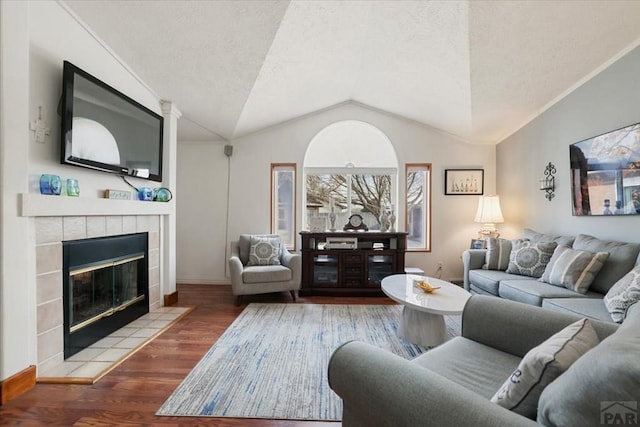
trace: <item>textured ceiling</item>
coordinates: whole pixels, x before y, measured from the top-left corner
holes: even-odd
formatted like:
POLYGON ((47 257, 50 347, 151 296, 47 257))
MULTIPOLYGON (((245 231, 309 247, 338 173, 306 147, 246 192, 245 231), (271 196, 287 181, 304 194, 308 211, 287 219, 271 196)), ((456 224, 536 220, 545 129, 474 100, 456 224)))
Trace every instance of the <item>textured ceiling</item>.
POLYGON ((231 139, 344 102, 353 101, 414 120, 473 142, 496 143, 519 128, 587 76, 631 46, 637 45, 640 38, 640 2, 634 1, 238 1, 67 1, 63 2, 163 99, 172 100, 184 114, 177 127, 180 140, 231 139))

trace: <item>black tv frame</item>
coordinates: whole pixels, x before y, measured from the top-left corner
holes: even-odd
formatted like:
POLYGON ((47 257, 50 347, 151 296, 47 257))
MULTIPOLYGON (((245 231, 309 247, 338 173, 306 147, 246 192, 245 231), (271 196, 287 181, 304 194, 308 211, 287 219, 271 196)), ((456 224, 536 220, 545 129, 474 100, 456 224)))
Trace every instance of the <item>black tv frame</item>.
POLYGON ((60 155, 60 163, 63 164, 82 167, 125 176, 132 176, 153 181, 161 182, 163 170, 163 136, 164 118, 148 108, 68 61, 63 61, 63 79, 62 94, 60 102, 61 126, 60 155), (148 177, 141 173, 139 169, 129 168, 123 165, 115 165, 66 155, 67 139, 72 137, 73 120, 74 84, 76 75, 80 76, 99 87, 109 92, 131 106, 159 122, 158 147, 157 158, 158 170, 157 174, 150 171, 148 177))

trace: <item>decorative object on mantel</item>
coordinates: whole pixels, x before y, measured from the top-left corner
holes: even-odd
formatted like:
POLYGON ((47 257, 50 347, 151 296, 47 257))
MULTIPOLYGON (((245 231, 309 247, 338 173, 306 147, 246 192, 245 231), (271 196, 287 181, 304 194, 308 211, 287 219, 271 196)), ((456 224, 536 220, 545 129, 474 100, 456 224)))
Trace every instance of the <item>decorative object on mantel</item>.
POLYGON ((159 202, 167 202, 171 200, 172 198, 172 193, 168 188, 162 187, 158 187, 160 188, 155 188, 153 191, 153 196, 154 194, 153 200, 159 202))
POLYGON ((66 180, 66 192, 68 196, 77 197, 80 195, 80 190, 78 181, 79 180, 70 178, 66 180))
POLYGON ((640 122, 632 125, 596 136, 570 145, 570 179, 573 215, 578 216, 613 215, 640 215, 640 122))
POLYGON ((153 191, 151 188, 147 187, 140 187, 138 190, 138 199, 142 201, 152 201, 153 199, 153 191))
POLYGON ((48 195, 60 195, 62 187, 61 178, 57 175, 47 174, 43 174, 40 178, 40 193, 48 195))
POLYGON ((540 190, 547 192, 545 196, 550 202, 555 196, 554 192, 555 190, 555 180, 554 176, 556 172, 556 168, 550 161, 545 168, 544 173, 544 177, 540 181, 540 190))
POLYGON ((483 193, 484 169, 445 169, 445 195, 482 195, 483 193))
POLYGON ((121 200, 131 200, 131 192, 129 191, 118 190, 112 189, 107 189, 104 193, 104 198, 110 199, 121 200))
POLYGON ((500 236, 495 225, 495 224, 505 222, 502 214, 498 195, 490 195, 488 196, 480 196, 479 199, 478 206, 474 222, 481 223, 483 224, 478 233, 478 239, 484 239, 492 237, 496 238, 500 236))

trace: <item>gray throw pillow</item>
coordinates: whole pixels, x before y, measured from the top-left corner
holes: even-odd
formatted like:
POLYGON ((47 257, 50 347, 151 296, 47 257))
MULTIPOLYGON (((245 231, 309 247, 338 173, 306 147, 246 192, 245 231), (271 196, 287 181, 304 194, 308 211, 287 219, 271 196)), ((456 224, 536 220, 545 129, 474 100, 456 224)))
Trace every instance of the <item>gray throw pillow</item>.
POLYGON ((548 385, 565 371, 581 356, 600 342, 590 322, 586 319, 582 319, 568 326, 528 352, 513 373, 490 400, 505 408, 524 416, 535 419, 537 411, 539 397, 544 389, 548 385))
POLYGON ((280 265, 280 250, 281 252, 280 243, 281 245, 280 238, 275 237, 257 236, 251 236, 251 244, 249 254, 249 259, 248 266, 267 265, 280 265))
POLYGON ((627 309, 632 305, 640 300, 640 266, 637 266, 614 284, 604 297, 604 302, 606 307, 614 322, 621 323, 625 318, 627 309))
POLYGON ((601 269, 609 254, 606 252, 591 252, 572 249, 564 245, 559 245, 555 250, 542 276, 539 280, 553 285, 567 288, 579 293, 585 294, 596 276, 601 269))
POLYGON ((482 267, 483 269, 492 270, 498 270, 503 271, 507 269, 509 263, 509 259, 512 248, 512 244, 511 240, 496 238, 486 238, 487 250, 485 257, 485 263, 482 267))
POLYGON ((550 260, 557 245, 557 242, 541 242, 535 243, 528 240, 517 239, 513 241, 507 273, 523 275, 537 278, 541 277, 544 272, 546 267, 550 260))

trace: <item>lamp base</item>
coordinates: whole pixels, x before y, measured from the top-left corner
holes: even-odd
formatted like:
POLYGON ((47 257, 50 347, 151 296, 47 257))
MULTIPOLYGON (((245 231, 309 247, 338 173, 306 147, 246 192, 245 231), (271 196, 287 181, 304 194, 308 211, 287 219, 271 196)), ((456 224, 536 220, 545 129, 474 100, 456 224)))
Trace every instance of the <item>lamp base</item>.
POLYGON ((495 238, 499 238, 500 235, 495 225, 493 224, 484 224, 480 230, 478 232, 478 239, 495 238))

